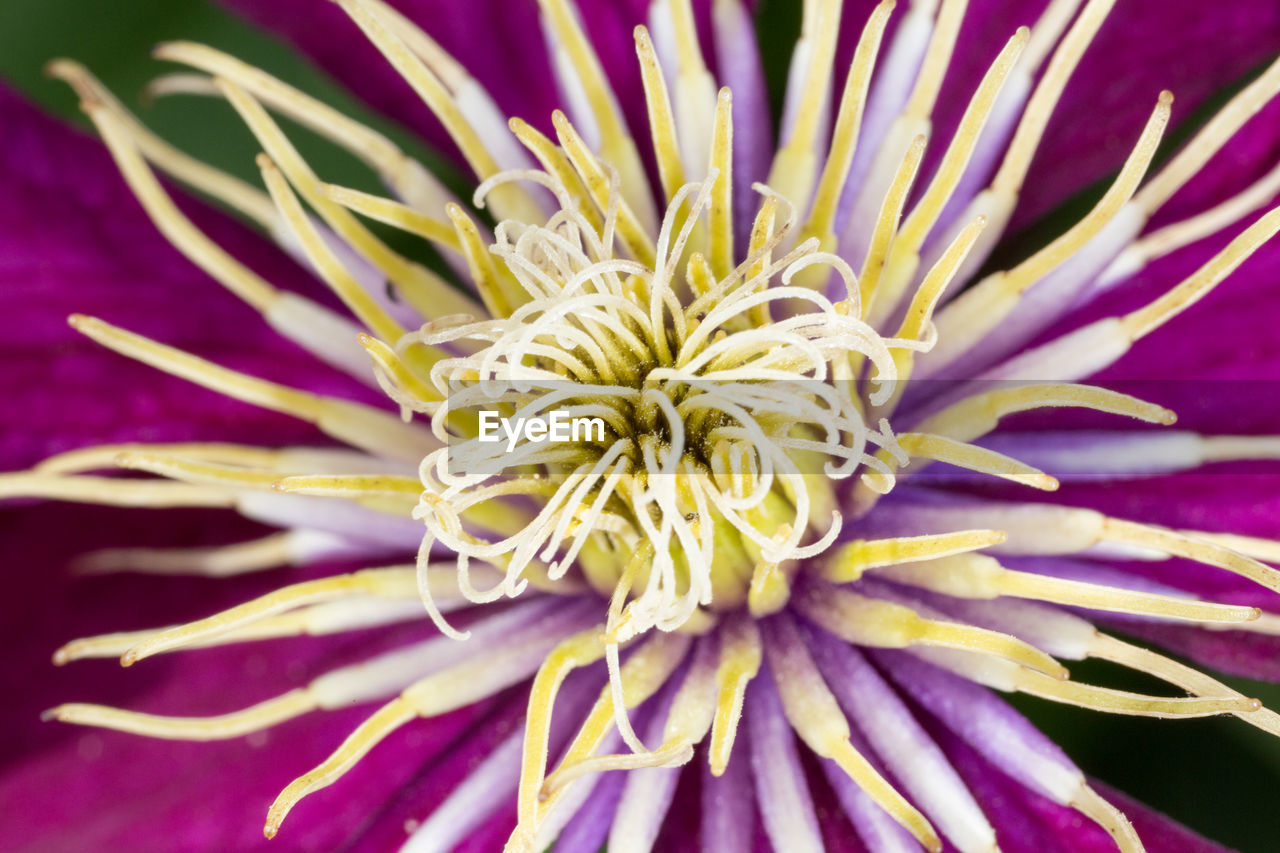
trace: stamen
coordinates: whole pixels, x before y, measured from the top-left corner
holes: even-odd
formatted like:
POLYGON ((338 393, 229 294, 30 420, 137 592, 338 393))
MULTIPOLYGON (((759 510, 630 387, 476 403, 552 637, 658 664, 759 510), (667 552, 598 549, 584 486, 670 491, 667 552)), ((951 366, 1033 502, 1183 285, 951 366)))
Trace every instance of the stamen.
POLYGON ((1229 697, 1225 698, 1208 697, 1172 698, 1148 696, 1083 684, 1074 681, 1053 679, 1028 669, 1024 669, 1016 673, 1016 689, 1032 695, 1083 708, 1128 715, 1170 719, 1212 716, 1225 713, 1248 713, 1260 709, 1261 703, 1255 699, 1229 697))
POLYGON ((1150 213, 1155 212, 1196 174, 1236 133, 1242 126, 1272 100, 1280 89, 1280 59, 1271 65, 1260 77, 1240 92, 1206 124, 1134 198, 1135 203, 1150 213))
POLYGON ((952 533, 872 540, 854 540, 829 553, 820 570, 820 577, 835 583, 856 582, 866 570, 908 563, 937 559, 993 546, 1004 542, 1008 537, 1000 530, 969 530, 952 533))
POLYGON ((456 233, 455 239, 464 255, 473 284, 492 317, 499 318, 510 316, 515 309, 528 301, 528 294, 522 292, 505 267, 500 268, 495 264, 493 255, 482 242, 478 227, 459 205, 449 203, 445 210, 456 233))
POLYGON ((423 489, 421 482, 414 478, 389 475, 297 475, 273 480, 269 486, 277 491, 321 497, 334 497, 356 499, 402 496, 416 501, 423 489))
MULTIPOLYGON (((73 315, 68 319, 72 327, 111 350, 235 399, 294 416, 313 424, 332 437, 375 454, 385 454, 410 461, 420 460, 434 445, 429 435, 369 406, 338 399, 318 396, 232 371, 185 352, 166 346, 85 315, 73 315)), ((107 481, 123 486, 121 481, 107 481)))
POLYGON ((1002 388, 968 397, 923 420, 916 428, 920 431, 943 435, 962 441, 974 441, 995 429, 1000 419, 1010 414, 1039 408, 1058 407, 1079 407, 1132 417, 1148 422, 1170 425, 1176 421, 1176 415, 1166 408, 1104 388, 1073 384, 1056 383, 1027 385, 1010 388, 1002 388))
POLYGON ((404 698, 398 697, 383 706, 357 727, 328 759, 316 768, 293 782, 278 796, 269 809, 263 834, 269 839, 274 838, 288 813, 304 797, 331 784, 343 775, 383 739, 416 716, 415 710, 404 698))
POLYGON ((933 111, 967 9, 968 0, 943 0, 925 56, 903 114, 912 117, 927 118, 933 111))
POLYGON ((716 89, 714 79, 706 67, 699 44, 690 0, 660 0, 652 7, 655 29, 666 5, 671 24, 676 58, 676 72, 674 78, 676 113, 681 142, 680 153, 690 179, 701 180, 706 174, 699 161, 710 143, 716 89))
MULTIPOLYGON (((391 27, 381 10, 365 0, 335 0, 438 118, 467 161, 475 175, 482 181, 498 173, 500 166, 486 148, 478 133, 462 112, 457 102, 433 71, 412 51, 391 27)), ((501 218, 527 222, 537 222, 543 219, 540 209, 529 196, 517 187, 510 185, 500 189, 493 202, 501 218)))
POLYGON ((1172 619, 1221 623, 1228 625, 1256 620, 1260 615, 1258 608, 1206 602, 1160 594, 1142 592, 1006 569, 998 561, 985 555, 965 554, 958 556, 921 561, 911 565, 887 567, 879 573, 896 581, 958 597, 989 599, 1005 596, 1045 601, 1070 606, 1172 619))
POLYGON ((593 201, 593 197, 562 148, 556 145, 543 134, 519 118, 513 118, 509 120, 510 128, 519 141, 529 149, 547 174, 577 202, 578 211, 590 225, 598 237, 604 237, 603 220, 593 201))
POLYGON ((1151 262, 1201 240, 1225 228, 1266 205, 1280 192, 1280 166, 1277 166, 1242 192, 1208 210, 1150 233, 1134 243, 1121 253, 1100 276, 1100 285, 1106 286, 1135 274, 1151 262))
POLYGON ((114 461, 117 466, 124 469, 144 471, 168 478, 200 485, 208 485, 229 488, 269 488, 278 475, 273 472, 252 470, 215 463, 209 463, 163 454, 133 451, 119 454, 114 461))
MULTIPOLYGON (((253 66, 209 46, 185 41, 158 44, 151 54, 156 58, 184 64, 235 83, 274 109, 340 146, 368 164, 400 196, 419 209, 434 210, 451 199, 451 195, 427 169, 403 152, 387 137, 337 110, 253 66)), ((165 94, 163 78, 147 90, 152 95, 165 94)), ((218 94, 217 85, 211 83, 207 93, 218 94)))
POLYGON ((869 316, 869 309, 874 305, 880 280, 884 275, 890 249, 899 225, 907 195, 918 172, 927 142, 927 136, 921 135, 914 138, 908 147, 889 187, 885 194, 873 229, 868 251, 859 277, 862 314, 864 318, 869 316))
MULTIPOLYGON (((903 244, 905 252, 916 253, 933 226, 960 179, 1003 85, 1026 45, 1031 31, 1022 26, 1008 42, 986 73, 968 106, 935 174, 924 194, 902 227, 899 238, 903 244)), ((943 25, 940 16, 939 29, 943 25)))
POLYGON ((256 99, 231 81, 217 78, 218 86, 267 153, 297 190, 333 230, 400 289, 406 300, 423 316, 429 318, 458 313, 478 314, 479 308, 473 301, 426 268, 401 256, 376 237, 346 209, 328 199, 321 193, 319 180, 276 123, 256 99))
POLYGON ((763 653, 759 631, 753 619, 736 616, 729 619, 720 633, 721 649, 715 679, 717 697, 708 756, 712 775, 719 777, 723 774, 729 762, 743 708, 743 702, 748 682, 758 674, 762 661, 763 653))
POLYGON ((840 196, 846 184, 856 147, 871 76, 889 17, 896 5, 896 0, 882 0, 872 12, 859 39, 843 90, 828 155, 818 182, 808 220, 801 234, 818 237, 821 251, 832 251, 835 247, 835 217, 840 196))
POLYGON ((365 454, 343 449, 312 447, 294 447, 270 448, 221 442, 136 443, 96 445, 69 451, 49 457, 36 465, 33 472, 67 474, 115 467, 117 458, 123 453, 155 453, 217 463, 270 470, 281 472, 367 470, 371 466, 390 464, 365 454))
POLYGON ((203 619, 158 632, 132 646, 121 658, 122 665, 129 666, 142 659, 223 633, 267 616, 300 606, 356 594, 397 597, 415 597, 417 593, 415 574, 411 569, 398 568, 366 569, 358 572, 290 585, 203 619))
POLYGON ((401 417, 407 424, 415 411, 431 413, 437 410, 437 404, 442 401, 442 396, 438 390, 415 373, 392 348, 382 341, 362 332, 358 337, 358 341, 373 361, 379 383, 387 394, 401 406, 401 417))
POLYGON ((812 23, 801 40, 810 50, 800 93, 794 105, 794 122, 786 131, 788 135, 784 144, 776 153, 769 175, 768 184, 802 211, 808 207, 813 190, 818 156, 814 149, 819 133, 819 122, 824 113, 823 107, 829 93, 837 37, 839 33, 840 0, 812 0, 806 4, 806 17, 812 23))
POLYGON ((348 209, 380 222, 417 235, 444 248, 461 252, 461 247, 457 236, 449 223, 430 217, 407 205, 384 197, 337 185, 321 183, 318 188, 325 198, 348 209))
POLYGON ((533 825, 537 818, 538 793, 545 778, 549 745, 551 721, 556 694, 571 670, 599 661, 604 656, 605 647, 601 639, 601 626, 596 626, 566 639, 552 651, 539 669, 530 689, 517 800, 518 821, 522 824, 533 825))
POLYGON ((1118 214, 1133 194, 1153 158, 1170 116, 1172 96, 1168 91, 1162 92, 1137 144, 1107 192, 1088 214, 1060 237, 1011 270, 993 274, 959 296, 942 310, 937 319, 939 345, 925 357, 935 371, 942 365, 950 364, 974 346, 1014 310, 1022 294, 1035 283, 1079 252, 1118 214))
POLYGON ((1108 517, 1102 521, 1101 539, 1152 548, 1171 555, 1190 559, 1235 573, 1271 590, 1280 592, 1280 571, 1214 543, 1206 541, 1201 541, 1175 531, 1108 517))
MULTIPOLYGON (((416 681, 402 691, 400 696, 384 705, 353 732, 328 759, 290 784, 277 798, 269 810, 265 834, 272 838, 287 814, 301 798, 336 781, 386 736, 414 718, 430 718, 477 702, 529 677, 561 636, 536 628, 505 638, 499 634, 494 648, 489 649, 484 666, 478 668, 473 660, 465 659, 416 681)), ((585 610, 579 609, 559 615, 572 627, 580 624, 585 610)))
POLYGON ((797 599, 798 605, 807 616, 823 628, 850 643, 880 648, 902 648, 919 645, 957 649, 1005 659, 1041 673, 1049 681, 1065 678, 1068 670, 1048 654, 1012 636, 970 625, 926 619, 909 607, 862 595, 847 589, 814 584, 797 599))
POLYGON ((1181 530, 1179 533, 1193 539, 1207 542, 1264 562, 1273 563, 1280 563, 1280 542, 1273 540, 1235 534, 1194 530, 1181 530))
POLYGON ((177 180, 222 202, 253 220, 265 230, 272 231, 276 223, 276 215, 268 197, 255 187, 184 153, 153 133, 125 108, 105 86, 79 63, 65 59, 57 59, 46 65, 46 72, 72 86, 83 103, 98 103, 114 116, 146 159, 177 180))
POLYGON ((310 557, 315 549, 307 544, 307 537, 316 536, 331 542, 330 536, 312 531, 291 530, 271 534, 256 540, 209 548, 123 548, 98 550, 77 558, 73 564, 74 569, 87 573, 106 573, 130 571, 154 574, 199 575, 214 577, 228 577, 288 564, 297 565, 301 557, 310 557))
POLYGON ((1237 268, 1280 230, 1280 207, 1266 214, 1238 236, 1223 250, 1191 276, 1150 304, 1123 317, 1120 321, 1123 329, 1133 341, 1141 339, 1198 301, 1237 268))
POLYGON ((228 739, 263 730, 316 709, 318 705, 305 689, 296 689, 237 712, 207 717, 169 717, 136 712, 99 705, 72 703, 61 705, 42 713, 42 719, 110 729, 151 737, 189 741, 207 741, 228 739))
POLYGON ((138 480, 124 480, 116 478, 85 476, 64 476, 21 472, 0 475, 0 499, 15 497, 33 497, 110 506, 143 507, 148 508, 191 507, 230 508, 236 505, 236 494, 224 489, 160 481, 138 480))
POLYGON ((618 235, 632 256, 642 264, 651 268, 655 265, 655 249, 649 234, 654 232, 645 229, 630 204, 630 200, 615 200, 610 181, 600 161, 592 154, 584 141, 562 112, 556 111, 552 117, 558 138, 565 153, 584 182, 600 210, 607 211, 616 203, 618 235))
POLYGON ((640 233, 656 233, 658 218, 650 195, 649 184, 640 157, 607 83, 607 79, 589 39, 587 39, 566 0, 538 0, 561 49, 565 50, 582 86, 601 138, 601 158, 618 169, 621 180, 620 185, 625 196, 625 206, 631 209, 641 225, 640 233))
MULTIPOLYGON (((999 477, 1020 484, 1047 491, 1055 491, 1059 485, 1057 480, 1044 472, 997 452, 937 435, 912 432, 897 436, 899 448, 912 458, 921 458, 944 462, 977 472, 999 477)), ((860 494, 858 500, 865 504, 892 488, 897 463, 887 451, 882 450, 876 455, 889 470, 868 472, 859 486, 860 494)))
POLYGON ((666 84, 647 30, 644 26, 637 26, 634 32, 637 54, 639 58, 653 147, 665 198, 670 202, 680 187, 685 184, 686 178, 680 144, 676 134, 675 120, 666 84))
POLYGON ((716 103, 714 123, 710 144, 710 161, 709 174, 715 175, 711 193, 711 204, 709 214, 710 248, 709 258, 713 274, 719 279, 729 275, 734 267, 734 246, 732 194, 732 135, 731 94, 727 87, 720 90, 716 103))
MULTIPOLYGON (((567 771, 591 756, 603 741, 615 716, 611 689, 606 686, 567 750, 557 770, 547 777, 540 792, 536 823, 519 822, 507 846, 507 850, 528 850, 536 837, 539 825, 543 823, 565 795, 567 789, 557 783, 561 768, 567 771)), ((659 632, 646 641, 624 663, 621 670, 624 701, 628 709, 637 706, 657 691, 684 657, 691 639, 685 634, 659 632)))
MULTIPOLYGON (((1154 676, 1196 695, 1227 696, 1245 698, 1235 690, 1204 673, 1166 657, 1102 633, 1098 631, 1089 650, 1089 656, 1111 661, 1154 676)), ((1269 709, 1260 707, 1255 710, 1235 713, 1236 717, 1274 736, 1280 736, 1280 715, 1269 709)))
POLYGON ((1069 804, 1104 828, 1116 843, 1120 853, 1145 853, 1145 848, 1132 824, 1124 813, 1108 802, 1092 788, 1086 784, 1081 786, 1080 794, 1069 804))
MULTIPOLYGON (((1018 196, 1033 156, 1038 147, 1053 111, 1082 57, 1114 4, 1115 0, 1090 0, 1058 47, 1028 102, 1014 135, 1007 148, 1005 157, 991 184, 991 191, 998 196, 1009 199, 1008 210, 1012 210, 1012 200, 1018 196)), ((1003 231, 1008 216, 994 215, 997 235, 1003 231)), ((1038 31, 1033 37, 1027 52, 1027 59, 1034 59, 1038 31)))

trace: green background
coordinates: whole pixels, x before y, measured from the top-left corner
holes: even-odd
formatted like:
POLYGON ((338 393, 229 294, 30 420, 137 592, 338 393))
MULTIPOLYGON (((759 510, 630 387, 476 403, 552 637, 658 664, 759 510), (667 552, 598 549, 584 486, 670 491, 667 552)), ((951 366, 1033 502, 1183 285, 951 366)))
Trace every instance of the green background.
MULTIPOLYGON (((409 151, 431 162, 439 163, 410 136, 363 108, 338 85, 279 42, 207 3, 188 0, 3 0, 0 4, 0 77, 52 112, 85 127, 69 89, 43 75, 43 64, 62 55, 82 61, 159 133, 199 157, 256 182, 255 145, 227 107, 205 98, 171 98, 147 107, 138 103, 137 95, 149 79, 171 68, 150 58, 149 49, 159 41, 181 38, 205 42, 234 53, 389 133, 409 151)), ((1276 798, 1280 793, 1280 742, 1231 717, 1188 721, 1162 721, 1108 716, 1016 696, 1011 700, 1091 773, 1219 841, 1250 853, 1280 851, 1276 798)), ((794 33, 798 31, 797 3, 775 0, 763 3, 761 31, 771 35, 763 47, 776 101, 794 33)), ((300 139, 300 146, 321 175, 336 182, 373 188, 368 174, 349 157, 313 139, 300 139)), ((1160 690, 1113 667, 1090 663, 1071 666, 1076 677, 1120 687, 1160 690)), ((1224 679, 1240 690, 1280 710, 1280 688, 1238 679, 1224 679)), ((1032 234, 1057 233, 1065 216, 1090 204, 1098 191, 1090 188, 1032 234)), ((1019 255, 1040 240, 1033 238, 1019 245, 1019 255)))

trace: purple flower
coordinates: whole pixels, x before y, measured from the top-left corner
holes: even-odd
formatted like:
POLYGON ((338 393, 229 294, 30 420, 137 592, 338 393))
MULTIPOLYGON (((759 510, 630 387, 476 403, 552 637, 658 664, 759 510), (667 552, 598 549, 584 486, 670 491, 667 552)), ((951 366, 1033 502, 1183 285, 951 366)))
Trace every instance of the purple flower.
POLYGON ((9 510, 11 563, 28 569, 70 558, 101 579, 19 578, 9 625, 16 732, 0 794, 32 817, 8 829, 7 847, 38 849, 250 849, 266 834, 287 849, 730 850, 1219 850, 1086 776, 996 693, 1019 692, 1098 711, 1171 719, 1224 714, 1280 735, 1280 717, 1206 673, 1115 634, 1138 636, 1213 668, 1276 679, 1275 493, 1250 490, 1243 465, 1277 457, 1273 414, 1230 390, 1275 377, 1266 272, 1280 219, 1273 124, 1280 61, 1243 89, 1166 162, 1152 165, 1174 109, 1166 84, 1199 99, 1280 48, 1280 13, 1268 4, 1230 3, 1191 36, 1208 44, 1166 81, 1162 51, 1189 42, 1132 35, 1170 10, 1104 2, 927 2, 842 10, 834 0, 808 2, 778 128, 772 125, 751 15, 735 0, 600 6, 414 3, 343 0, 334 6, 253 8, 381 107, 415 122, 475 176, 475 195, 460 200, 387 138, 222 52, 189 42, 160 45, 156 56, 187 68, 156 80, 151 94, 224 98, 260 143, 261 186, 249 185, 186 157, 154 136, 81 66, 58 61, 129 189, 109 175, 101 146, 62 131, 4 93, 4 274, 16 331, 7 346, 5 463, 0 497, 60 499, 90 507, 23 504, 9 510), (388 188, 385 197, 327 183, 295 152, 283 115, 360 157, 388 188), (1095 207, 1042 247, 1000 239, 1116 167, 1095 207), (1134 693, 1073 679, 1069 662, 1101 658, 1166 682, 1177 695, 1134 693), (382 242, 369 219, 422 239, 444 259, 435 269, 382 242), (219 200, 266 236, 186 202, 162 177, 219 200), (99 354, 60 324, 69 310, 73 330, 174 380, 99 354), (192 262, 240 300, 206 297, 192 262), (94 728, 40 727, 36 709, 51 718, 94 728))

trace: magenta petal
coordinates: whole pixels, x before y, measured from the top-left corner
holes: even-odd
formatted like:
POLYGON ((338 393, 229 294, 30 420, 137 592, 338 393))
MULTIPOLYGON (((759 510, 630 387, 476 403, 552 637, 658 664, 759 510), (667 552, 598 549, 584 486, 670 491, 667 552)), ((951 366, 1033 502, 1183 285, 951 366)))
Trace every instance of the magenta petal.
MULTIPOLYGON (((460 61, 508 115, 520 117, 547 131, 553 109, 563 106, 546 49, 536 1, 480 0, 460 4, 449 0, 395 0, 394 5, 460 61)), ((416 95, 336 4, 318 4, 301 0, 279 0, 270 4, 243 0, 223 0, 246 16, 284 36, 371 106, 419 131, 435 148, 456 151, 439 123, 416 95)), ((643 118, 643 97, 632 32, 635 25, 644 23, 648 2, 629 0, 619 3, 593 2, 576 4, 580 18, 629 119, 643 118)), ((699 3, 698 18, 707 18, 706 4, 699 3)))
MULTIPOLYGON (((536 3, 512 3, 501 0, 481 0, 461 4, 447 0, 402 0, 391 4, 422 27, 465 66, 509 114, 524 118, 541 127, 548 127, 550 112, 559 104, 542 37, 536 3)), ((366 103, 420 132, 434 147, 451 152, 455 150, 446 133, 419 98, 336 3, 314 3, 307 0, 278 0, 269 4, 249 0, 226 0, 226 4, 258 23, 286 37, 366 103)))
MULTIPOLYGON (((1217 6, 1210 15, 1197 0, 1134 0, 1117 4, 1075 73, 1054 113, 1031 167, 1013 225, 1029 222, 1088 185, 1119 168, 1162 89, 1175 93, 1173 125, 1186 120, 1208 96, 1233 83, 1280 52, 1280 6, 1267 0, 1248 0, 1217 6)), ((1012 0, 991 0, 980 5, 1001 8, 1023 5, 1012 0)), ((991 20, 971 10, 968 22, 975 25, 991 20)))
MULTIPOLYGON (((305 683, 328 667, 422 634, 421 625, 409 630, 231 647, 189 657, 147 661, 125 672, 115 661, 88 661, 54 669, 48 655, 62 640, 97 630, 141 627, 206 615, 280 583, 277 577, 226 583, 122 577, 87 580, 68 586, 55 571, 68 548, 28 538, 29 550, 13 550, 8 583, 24 612, 5 615, 3 643, 11 663, 5 670, 3 727, 7 733, 0 791, 8 813, 28 817, 0 822, 0 850, 123 850, 152 853, 180 850, 334 850, 346 843, 419 766, 429 763, 483 708, 469 709, 431 723, 408 726, 371 754, 333 789, 300 806, 276 840, 268 844, 261 833, 266 808, 284 786, 322 759, 373 709, 369 706, 311 714, 254 736, 221 743, 180 743, 38 721, 39 711, 68 699, 96 701, 162 713, 211 714, 245 706, 305 683)), ((72 547, 101 541, 104 537, 137 535, 149 523, 136 512, 81 510, 72 547)), ((228 526, 210 513, 168 513, 161 545, 228 526)), ((60 508, 45 506, 8 513, 13 522, 34 521, 60 508)))
MULTIPOLYGON (((933 734, 982 806, 996 829, 998 842, 1003 853, 1115 853, 1115 843, 1102 829, 1074 809, 1059 805, 1016 782, 987 762, 982 754, 941 727, 935 727, 933 734)), ((1166 817, 1096 782, 1091 784, 1129 816, 1148 851, 1164 853, 1227 853, 1227 848, 1209 841, 1166 817)))
MULTIPOLYGON (((91 314, 235 368, 277 380, 355 394, 356 383, 336 374, 272 332, 253 310, 228 293, 168 245, 127 190, 100 143, 55 122, 0 87, 0 198, 0 300, 8 325, 0 350, 5 369, 0 375, 0 469, 22 468, 52 453, 93 442, 200 439, 280 443, 318 440, 315 430, 292 419, 222 397, 113 354, 68 328, 65 317, 74 312, 91 314)), ((249 263, 272 283, 313 287, 307 274, 268 243, 226 217, 204 209, 192 209, 193 218, 228 252, 249 263)))

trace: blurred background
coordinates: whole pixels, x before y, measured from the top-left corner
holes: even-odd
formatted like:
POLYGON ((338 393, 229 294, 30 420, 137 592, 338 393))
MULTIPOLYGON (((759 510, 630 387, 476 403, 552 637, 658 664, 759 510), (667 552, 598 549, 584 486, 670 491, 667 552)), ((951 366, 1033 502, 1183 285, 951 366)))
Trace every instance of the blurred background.
MULTIPOLYGON (((258 149, 227 106, 202 98, 172 98, 148 105, 138 99, 147 82, 166 69, 148 55, 152 45, 167 39, 189 39, 217 46, 267 70, 389 134, 408 151, 448 172, 442 161, 392 122, 371 113, 330 79, 277 40, 215 6, 198 0, 4 0, 0 5, 0 78, 48 111, 78 126, 87 127, 67 86, 44 76, 43 65, 53 57, 69 57, 84 63, 161 135, 198 157, 257 183, 259 176, 252 160, 258 149)), ((1067 751, 1086 771, 1218 841, 1250 853, 1280 851, 1276 799, 1280 792, 1280 742, 1232 718, 1169 722, 1101 715, 1015 696, 1012 701, 1067 751)), ((799 26, 799 3, 773 0, 760 4, 766 63, 774 89, 779 92, 788 51, 799 26)), ((322 176, 350 186, 369 186, 369 175, 341 151, 299 135, 300 147, 322 176)), ((1071 665, 1074 674, 1087 680, 1136 690, 1151 687, 1104 665, 1071 665)), ((1224 677, 1239 690, 1280 709, 1280 687, 1224 677)), ((1032 233, 1056 233, 1056 222, 1093 199, 1087 191, 1032 233)), ((1183 138, 1190 127, 1183 125, 1173 139, 1183 138)))

